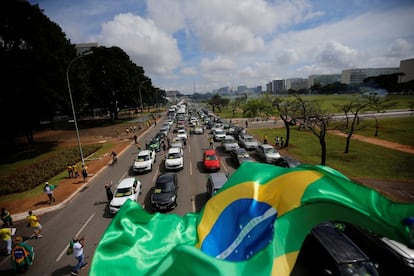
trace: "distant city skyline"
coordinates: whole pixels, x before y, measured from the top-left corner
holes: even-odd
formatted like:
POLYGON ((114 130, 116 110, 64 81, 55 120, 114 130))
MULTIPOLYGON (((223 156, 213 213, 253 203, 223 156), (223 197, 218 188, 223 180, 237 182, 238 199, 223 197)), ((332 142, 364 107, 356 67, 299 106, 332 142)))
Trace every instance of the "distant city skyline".
POLYGON ((350 1, 328 0, 230 0, 222 1, 200 0, 195 1, 175 0, 102 0, 98 1, 90 0, 28 0, 33 4, 37 4, 51 20, 57 23, 72 43, 96 43, 106 47, 117 46, 124 50, 135 64, 143 67, 155 86, 165 90, 177 90, 184 94, 201 93, 227 86, 265 87, 268 82, 275 79, 304 78, 316 74, 337 74, 346 69, 359 68, 398 67, 400 60, 414 58, 414 0, 387 1, 383 0, 350 1))

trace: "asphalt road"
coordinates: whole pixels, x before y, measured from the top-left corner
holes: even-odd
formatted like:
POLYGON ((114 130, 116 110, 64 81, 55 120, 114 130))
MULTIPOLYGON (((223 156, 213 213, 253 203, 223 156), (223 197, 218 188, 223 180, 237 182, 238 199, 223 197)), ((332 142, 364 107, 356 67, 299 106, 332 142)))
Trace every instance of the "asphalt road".
MULTIPOLYGON (((70 275, 71 268, 77 263, 73 255, 66 256, 65 252, 69 242, 73 236, 78 235, 85 236, 86 241, 85 250, 85 260, 90 264, 97 245, 105 230, 111 222, 112 218, 107 205, 104 185, 111 182, 116 183, 127 176, 135 176, 131 166, 137 153, 137 148, 131 144, 118 158, 118 162, 113 166, 108 166, 93 178, 83 190, 76 195, 66 207, 45 214, 41 216, 43 238, 26 240, 28 244, 33 246, 36 254, 35 261, 26 275, 70 275)), ((178 172, 178 195, 177 199, 178 205, 171 213, 183 215, 189 212, 199 212, 207 200, 206 186, 207 176, 202 169, 202 152, 209 146, 207 132, 203 134, 190 136, 184 151, 184 169, 178 172)), ((164 153, 161 149, 156 158, 156 165, 151 172, 137 176, 143 186, 143 192, 139 198, 139 202, 147 211, 152 212, 150 202, 151 188, 154 184, 157 176, 164 171, 164 153)), ((0 257, 0 275, 14 275, 9 257, 0 257)), ((30 237, 31 229, 26 227, 26 222, 22 221, 15 224, 18 229, 18 233, 24 237, 30 237)), ((141 144, 151 139, 162 125, 158 123, 156 128, 152 128, 140 138, 141 144)), ((228 157, 222 156, 222 171, 232 173, 235 169, 228 157)), ((80 272, 79 275, 88 275, 88 267, 80 272)))

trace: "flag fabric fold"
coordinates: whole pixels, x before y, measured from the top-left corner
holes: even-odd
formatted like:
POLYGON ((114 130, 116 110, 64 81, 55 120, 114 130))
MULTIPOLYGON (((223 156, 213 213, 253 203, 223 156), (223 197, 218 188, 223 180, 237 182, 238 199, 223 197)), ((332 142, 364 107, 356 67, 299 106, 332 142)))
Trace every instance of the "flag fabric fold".
POLYGON ((208 201, 200 213, 189 213, 181 217, 173 214, 149 214, 137 203, 129 201, 122 207, 104 234, 95 252, 89 275, 250 275, 289 275, 293 268, 299 251, 303 241, 312 228, 321 222, 330 220, 348 222, 359 225, 378 233, 408 244, 408 233, 401 222, 406 218, 414 215, 414 204, 404 204, 391 201, 374 190, 353 182, 336 170, 322 166, 303 165, 288 169, 266 164, 248 162, 241 165, 217 194, 208 201))

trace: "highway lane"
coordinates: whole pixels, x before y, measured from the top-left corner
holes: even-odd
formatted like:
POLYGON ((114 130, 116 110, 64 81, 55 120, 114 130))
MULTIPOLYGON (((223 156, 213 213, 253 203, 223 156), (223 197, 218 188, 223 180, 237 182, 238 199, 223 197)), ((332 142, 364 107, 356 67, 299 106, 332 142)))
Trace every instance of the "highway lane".
MULTIPOLYGON (((121 179, 130 176, 135 176, 142 182, 143 192, 140 196, 138 201, 148 212, 153 213, 150 202, 151 188, 154 184, 157 176, 161 173, 165 172, 164 167, 165 154, 162 150, 157 153, 156 162, 152 172, 136 175, 132 169, 132 164, 138 150, 132 143, 118 158, 118 162, 114 165, 109 165, 93 178, 84 189, 77 194, 66 207, 41 216, 43 238, 38 240, 32 239, 27 241, 28 244, 34 246, 36 254, 35 262, 27 275, 69 275, 71 268, 77 263, 73 255, 67 256, 65 252, 71 238, 76 235, 86 236, 85 255, 86 262, 91 263, 95 249, 105 230, 111 222, 113 218, 108 209, 104 185, 112 182, 115 186, 121 179)), ((206 189, 207 175, 202 168, 202 155, 204 150, 208 148, 208 129, 202 135, 190 135, 184 150, 184 169, 177 172, 179 185, 177 201, 178 205, 175 209, 169 212, 180 216, 190 212, 199 212, 205 204, 207 197, 206 189)), ((3 258, 0 262, 0 274, 5 275, 13 275, 9 258, 3 258)), ((161 124, 158 124, 142 135, 139 140, 142 146, 156 134, 161 124)), ((18 234, 26 237, 30 236, 31 229, 26 227, 24 222, 17 222, 18 234)), ((221 171, 232 173, 234 169, 224 155, 222 161, 221 171)), ((81 271, 80 275, 87 275, 88 269, 81 271)), ((175 134, 171 132, 171 139, 175 134)), ((217 148, 219 143, 214 143, 217 148)), ((219 147, 217 152, 221 153, 219 147)))

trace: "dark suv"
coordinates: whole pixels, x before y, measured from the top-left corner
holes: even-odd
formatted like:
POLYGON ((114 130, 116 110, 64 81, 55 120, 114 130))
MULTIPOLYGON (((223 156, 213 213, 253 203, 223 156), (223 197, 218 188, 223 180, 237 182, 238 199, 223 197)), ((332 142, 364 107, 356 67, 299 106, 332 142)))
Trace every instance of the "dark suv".
POLYGON ((306 237, 299 254, 294 268, 291 275, 298 276, 328 275, 365 276, 369 275, 378 276, 379 274, 374 264, 360 248, 355 244, 338 228, 332 222, 325 222, 312 229, 311 233, 306 237))
POLYGON ((162 211, 166 211, 175 208, 177 205, 176 201, 177 197, 177 191, 178 187, 177 180, 177 175, 174 173, 166 173, 159 175, 157 179, 154 187, 152 188, 151 203, 154 210, 162 211))
POLYGON ((414 249, 406 246, 405 245, 367 230, 355 225, 349 224, 345 224, 344 233, 368 255, 371 260, 378 264, 378 270, 381 275, 389 276, 398 275, 414 275, 414 249))

